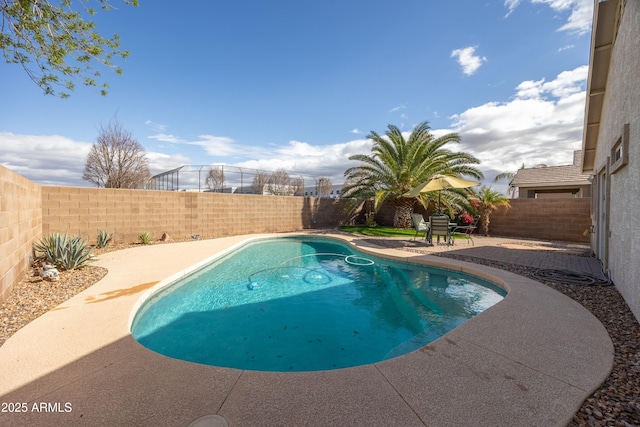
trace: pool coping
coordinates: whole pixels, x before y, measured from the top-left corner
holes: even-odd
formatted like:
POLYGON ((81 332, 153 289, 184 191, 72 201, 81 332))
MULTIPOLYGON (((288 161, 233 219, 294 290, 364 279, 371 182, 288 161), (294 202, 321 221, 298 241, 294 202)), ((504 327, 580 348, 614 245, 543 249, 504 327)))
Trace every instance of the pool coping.
POLYGON ((134 248, 105 254, 97 264, 109 268, 109 274, 98 283, 27 325, 0 347, 0 401, 26 403, 26 413, 0 413, 1 425, 39 425, 84 423, 114 425, 187 425, 200 417, 216 413, 233 425, 465 425, 566 425, 585 398, 605 380, 613 364, 613 345, 603 325, 580 304, 544 285, 518 275, 485 266, 379 247, 357 237, 331 234, 325 236, 349 242, 363 252, 382 257, 452 269, 488 279, 509 291, 504 300, 432 343, 404 356, 365 366, 328 371, 289 373, 257 372, 207 366, 167 358, 141 347, 129 334, 130 321, 141 296, 169 278, 184 276, 205 262, 251 240, 297 233, 226 237, 211 240, 134 248), (37 411, 41 403, 47 411, 37 411))

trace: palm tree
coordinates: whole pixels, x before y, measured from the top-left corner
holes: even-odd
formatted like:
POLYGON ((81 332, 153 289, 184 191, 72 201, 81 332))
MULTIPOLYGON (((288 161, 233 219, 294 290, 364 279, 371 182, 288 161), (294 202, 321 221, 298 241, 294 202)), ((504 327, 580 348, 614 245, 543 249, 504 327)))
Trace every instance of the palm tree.
POLYGON ((509 201, 507 197, 500 193, 491 189, 490 187, 486 187, 482 186, 477 192, 475 198, 478 204, 477 207, 480 218, 480 232, 486 236, 488 235, 489 229, 490 217, 491 213, 499 207, 504 206, 508 208, 510 207, 509 201))
MULTIPOLYGON (((479 179, 483 177, 482 172, 469 164, 478 164, 479 160, 470 154, 462 152, 453 152, 443 147, 448 143, 460 143, 460 138, 455 132, 436 138, 432 135, 427 122, 423 122, 416 125, 407 140, 397 126, 389 125, 384 137, 373 131, 366 137, 373 141, 372 153, 353 155, 348 159, 358 161, 362 164, 350 168, 345 171, 346 182, 343 188, 343 196, 352 198, 352 211, 369 199, 374 198, 374 209, 377 211, 385 200, 393 200, 396 206, 394 217, 394 227, 411 228, 411 215, 416 198, 407 198, 402 195, 436 174, 473 177, 479 179)), ((443 190, 442 195, 445 205, 457 205, 455 195, 460 193, 454 191, 448 192, 443 190)))

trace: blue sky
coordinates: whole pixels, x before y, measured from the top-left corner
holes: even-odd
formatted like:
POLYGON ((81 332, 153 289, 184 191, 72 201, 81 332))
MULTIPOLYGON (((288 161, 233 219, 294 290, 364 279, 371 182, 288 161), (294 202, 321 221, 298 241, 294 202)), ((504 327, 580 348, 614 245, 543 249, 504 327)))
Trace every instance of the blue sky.
POLYGON ((42 184, 88 186, 81 178, 85 158, 101 126, 115 117, 147 149, 154 174, 186 164, 224 164, 271 170, 282 168, 306 175, 329 176, 335 184, 341 182, 344 170, 352 165, 349 155, 369 152, 371 144, 365 137, 372 130, 382 134, 390 123, 408 132, 419 122, 428 120, 435 135, 458 131, 463 143, 450 148, 467 151, 481 159, 486 183, 504 191, 504 186, 491 183, 497 173, 537 164, 569 164, 581 144, 593 1, 589 0, 530 0, 433 2, 420 0, 341 0, 305 1, 293 0, 178 3, 166 0, 141 0, 139 8, 127 7, 114 0, 115 10, 97 13, 98 31, 107 37, 117 32, 132 56, 118 63, 124 70, 123 76, 102 69, 111 89, 106 98, 80 85, 68 100, 45 96, 18 66, 0 63, 0 164, 42 184))

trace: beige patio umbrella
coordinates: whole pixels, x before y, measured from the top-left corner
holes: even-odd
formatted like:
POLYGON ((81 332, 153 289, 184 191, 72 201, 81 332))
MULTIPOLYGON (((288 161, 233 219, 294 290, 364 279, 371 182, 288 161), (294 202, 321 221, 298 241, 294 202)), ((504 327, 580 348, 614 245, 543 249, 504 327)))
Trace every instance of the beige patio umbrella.
POLYGON ((440 205, 440 190, 447 188, 454 188, 458 189, 467 188, 480 185, 480 182, 472 181, 452 176, 436 174, 429 180, 415 187, 411 190, 403 195, 406 197, 417 197, 422 193, 433 191, 438 191, 439 198, 438 203, 438 210, 440 205))

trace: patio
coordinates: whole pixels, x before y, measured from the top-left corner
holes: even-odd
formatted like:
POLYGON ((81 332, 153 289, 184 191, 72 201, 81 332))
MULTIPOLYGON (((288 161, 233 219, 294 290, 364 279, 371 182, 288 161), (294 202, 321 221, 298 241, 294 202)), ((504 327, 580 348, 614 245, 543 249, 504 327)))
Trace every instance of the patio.
POLYGON ((336 235, 378 255, 444 266, 488 278, 509 288, 509 295, 502 302, 433 343, 407 355, 371 365, 340 370, 302 373, 267 373, 211 367, 170 359, 141 347, 128 333, 129 319, 142 293, 166 279, 180 276, 196 264, 250 238, 243 236, 133 248, 102 255, 98 264, 110 270, 103 280, 23 328, 0 348, 2 402, 27 402, 27 413, 0 413, 2 425, 187 425, 202 416, 218 413, 231 425, 500 425, 566 425, 586 398, 607 378, 613 363, 613 345, 603 325, 581 305, 546 286, 516 274, 486 266, 432 256, 427 253, 447 251, 449 255, 481 257, 489 262, 513 262, 537 268, 562 268, 598 274, 599 264, 589 257, 554 255, 554 251, 579 250, 537 241, 477 238, 475 247, 462 241, 451 247, 388 248, 370 239, 336 235), (33 410, 42 402, 46 411, 33 410))

